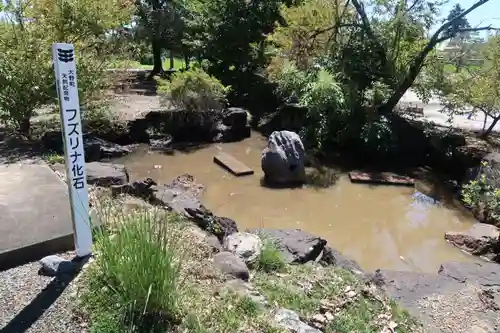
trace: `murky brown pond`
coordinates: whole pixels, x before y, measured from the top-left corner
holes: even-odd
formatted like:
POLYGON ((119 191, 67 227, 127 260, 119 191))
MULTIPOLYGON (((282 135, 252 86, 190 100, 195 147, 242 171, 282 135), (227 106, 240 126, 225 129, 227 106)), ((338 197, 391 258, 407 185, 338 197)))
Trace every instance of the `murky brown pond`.
POLYGON ((180 174, 187 173, 194 175, 207 189, 202 202, 216 214, 233 218, 242 230, 253 227, 286 228, 300 228, 327 239, 331 246, 352 257, 366 270, 373 270, 378 268, 430 272, 435 273, 442 262, 450 261, 468 261, 472 259, 444 241, 444 232, 452 230, 460 231, 467 229, 474 220, 462 212, 431 204, 413 198, 414 188, 389 186, 370 186, 351 183, 346 176, 340 177, 336 184, 329 188, 273 189, 262 187, 260 181, 263 174, 260 167, 260 153, 267 141, 254 132, 252 138, 239 143, 219 144, 189 153, 177 153, 171 156, 148 152, 147 148, 139 149, 133 154, 116 161, 126 165, 132 180, 150 177, 159 182, 168 182, 180 174), (213 156, 221 150, 234 156, 255 170, 255 175, 238 178, 233 176, 213 162, 213 156))

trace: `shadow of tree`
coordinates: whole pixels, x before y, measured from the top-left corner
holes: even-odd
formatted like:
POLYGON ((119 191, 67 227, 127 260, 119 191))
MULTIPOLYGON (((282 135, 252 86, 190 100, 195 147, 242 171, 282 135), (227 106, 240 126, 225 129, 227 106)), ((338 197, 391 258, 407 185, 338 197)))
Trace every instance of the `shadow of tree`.
POLYGON ((31 159, 36 159, 41 157, 43 151, 42 147, 40 143, 20 136, 12 135, 5 133, 0 133, 0 164, 8 164, 17 163, 24 160, 31 159))

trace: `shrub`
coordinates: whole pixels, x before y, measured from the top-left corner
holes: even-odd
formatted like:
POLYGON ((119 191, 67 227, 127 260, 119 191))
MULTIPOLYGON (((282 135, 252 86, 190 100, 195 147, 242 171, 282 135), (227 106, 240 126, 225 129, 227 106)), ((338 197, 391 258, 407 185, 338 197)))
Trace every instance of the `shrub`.
POLYGON ((176 107, 186 109, 190 111, 200 111, 219 110, 225 107, 227 94, 229 93, 231 87, 226 87, 218 80, 214 77, 209 75, 198 67, 189 71, 175 73, 170 81, 161 79, 158 79, 159 86, 158 90, 159 94, 166 98, 176 107))
POLYGON ((346 107, 342 87, 331 73, 321 68, 316 68, 309 71, 300 71, 292 61, 284 61, 280 70, 274 69, 271 78, 277 85, 278 93, 283 96, 288 96, 288 101, 294 101, 308 110, 305 119, 301 135, 305 140, 320 149, 327 143, 335 142, 339 144, 337 133, 342 127, 342 125, 348 123, 347 118, 350 114, 346 107))
POLYGON ((94 268, 95 275, 92 280, 103 281, 108 289, 113 291, 122 307, 133 309, 132 313, 163 318, 169 321, 176 319, 180 313, 183 294, 183 287, 181 279, 182 257, 182 241, 179 217, 175 214, 151 210, 153 211, 138 211, 127 214, 118 214, 120 218, 115 218, 113 224, 107 226, 113 229, 113 236, 103 231, 97 237, 96 248, 98 259, 94 268))
POLYGON ((262 271, 269 273, 275 271, 280 271, 284 269, 286 264, 282 257, 279 249, 279 245, 276 240, 268 238, 264 238, 263 245, 261 251, 254 264, 255 268, 262 271))
POLYGON ((17 31, 14 33, 5 30, 0 41, 0 111, 2 119, 6 122, 11 123, 22 132, 26 134, 29 132, 29 121, 34 112, 34 110, 51 101, 55 93, 54 77, 51 69, 49 52, 40 51, 47 47, 35 34, 28 31, 17 31))
POLYGON ((461 195, 463 201, 481 221, 488 223, 497 224, 500 220, 500 173, 494 168, 490 166, 487 162, 483 162, 481 166, 479 176, 462 187, 461 195))

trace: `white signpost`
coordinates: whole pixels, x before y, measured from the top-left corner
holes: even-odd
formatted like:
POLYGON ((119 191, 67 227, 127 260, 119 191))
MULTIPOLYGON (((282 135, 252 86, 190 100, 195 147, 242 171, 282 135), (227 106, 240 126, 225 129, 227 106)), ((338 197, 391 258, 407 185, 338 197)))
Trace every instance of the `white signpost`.
POLYGON ((64 144, 66 171, 72 217, 76 254, 79 258, 91 254, 92 246, 92 237, 89 212, 88 188, 86 178, 83 138, 77 83, 76 68, 74 48, 73 44, 57 43, 52 45, 53 61, 60 107, 60 113, 64 144))

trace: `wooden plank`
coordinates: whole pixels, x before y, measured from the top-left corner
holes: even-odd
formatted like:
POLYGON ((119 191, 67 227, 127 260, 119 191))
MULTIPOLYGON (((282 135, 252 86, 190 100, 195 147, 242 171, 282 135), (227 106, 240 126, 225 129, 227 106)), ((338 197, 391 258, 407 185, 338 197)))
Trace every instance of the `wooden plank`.
POLYGON ((214 162, 228 170, 236 176, 241 176, 250 175, 254 174, 254 171, 240 161, 228 154, 224 153, 220 153, 214 157, 214 162))
POLYGON ((351 182, 356 183, 376 184, 385 185, 395 185, 412 186, 415 184, 415 180, 411 177, 399 175, 394 173, 386 172, 366 172, 354 171, 349 173, 349 175, 351 182))

